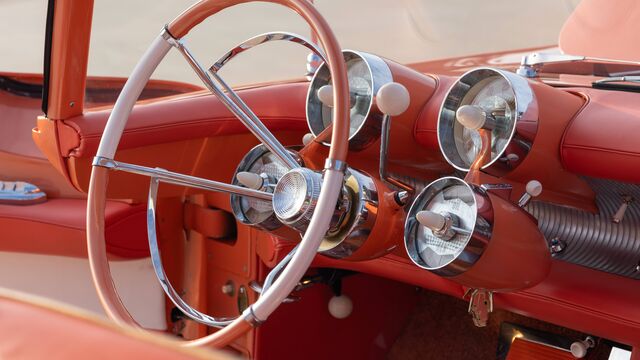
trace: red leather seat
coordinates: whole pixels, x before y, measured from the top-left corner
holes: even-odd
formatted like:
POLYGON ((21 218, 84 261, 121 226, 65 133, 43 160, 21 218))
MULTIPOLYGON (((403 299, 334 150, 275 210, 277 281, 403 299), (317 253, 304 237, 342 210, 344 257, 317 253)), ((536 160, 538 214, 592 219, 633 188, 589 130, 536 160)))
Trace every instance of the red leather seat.
POLYGON ((177 360, 188 359, 232 360, 230 355, 202 349, 187 349, 179 347, 176 341, 161 335, 153 335, 134 329, 120 327, 58 304, 24 295, 0 290, 0 358, 7 359, 150 359, 158 360, 167 359, 177 360))
MULTIPOLYGON (((7 251, 78 257, 86 258, 86 199, 51 199, 42 204, 21 206, 13 205, 0 205, 0 251, 7 251)), ((148 246, 146 232, 146 206, 142 204, 133 205, 118 201, 108 201, 106 209, 106 230, 107 250, 112 254, 118 257, 131 258, 139 258, 148 256, 148 246)))

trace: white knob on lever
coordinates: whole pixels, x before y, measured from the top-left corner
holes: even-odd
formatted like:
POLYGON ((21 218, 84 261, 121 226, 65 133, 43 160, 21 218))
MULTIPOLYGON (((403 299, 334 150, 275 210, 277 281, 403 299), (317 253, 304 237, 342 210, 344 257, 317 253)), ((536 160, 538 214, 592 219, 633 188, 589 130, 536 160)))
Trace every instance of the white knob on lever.
POLYGON ((421 211, 416 214, 416 220, 422 225, 434 231, 438 231, 443 229, 446 224, 446 220, 445 216, 435 212, 429 211, 421 211))
POLYGON ((483 109, 477 106, 471 105, 463 105, 457 109, 456 114, 456 118, 458 122, 468 129, 472 130, 476 130, 480 129, 484 126, 487 119, 486 114, 483 109))
POLYGON ((236 175, 237 181, 246 187, 251 189, 258 190, 262 188, 263 184, 263 178, 259 175, 254 173, 248 172, 240 172, 236 175))
POLYGON ((381 112, 390 116, 396 116, 401 114, 406 111, 410 103, 410 95, 406 87, 399 83, 395 82, 390 82, 381 87, 376 95, 376 103, 381 112))
POLYGON ((589 336, 585 340, 573 342, 570 346, 570 352, 574 357, 579 359, 584 358, 587 354, 589 349, 595 347, 595 340, 589 336))
POLYGON ((334 103, 333 102, 333 89, 332 85, 324 85, 318 89, 316 93, 319 100, 325 105, 329 107, 333 107, 334 103))
POLYGON ((303 145, 305 145, 305 146, 311 143, 315 138, 315 136, 311 133, 307 133, 303 136, 302 141, 303 145))
POLYGON ((328 304, 328 308, 329 312, 334 318, 338 319, 342 319, 346 318, 352 314, 353 308, 353 302, 348 296, 344 295, 340 295, 338 296, 333 296, 330 300, 328 304))
POLYGON ((517 205, 524 208, 530 201, 533 197, 537 197, 541 194, 543 189, 542 185, 539 181, 535 180, 530 180, 526 185, 525 192, 519 200, 517 205))

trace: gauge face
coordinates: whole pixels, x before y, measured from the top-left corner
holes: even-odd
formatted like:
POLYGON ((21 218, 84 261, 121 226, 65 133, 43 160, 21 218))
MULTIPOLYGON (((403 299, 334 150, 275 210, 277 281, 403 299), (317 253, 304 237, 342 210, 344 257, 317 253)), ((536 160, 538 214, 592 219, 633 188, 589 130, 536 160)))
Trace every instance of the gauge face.
POLYGON ((422 262, 423 267, 429 269, 436 269, 446 266, 459 257, 467 245, 476 222, 476 207, 474 195, 469 186, 459 179, 445 178, 434 184, 430 185, 416 209, 412 208, 411 212, 430 211, 455 218, 457 231, 451 239, 444 239, 434 234, 432 230, 416 222, 415 226, 414 242, 416 252, 422 262))
MULTIPOLYGON (((494 159, 502 153, 509 143, 515 122, 515 96, 508 82, 502 77, 496 76, 487 79, 471 88, 469 92, 462 101, 461 105, 470 105, 475 106, 481 109, 488 115, 495 119, 496 125, 491 131, 491 158, 494 159), (478 90, 476 95, 474 90, 478 90)), ((473 163, 481 149, 481 143, 480 136, 477 130, 467 129, 457 121, 453 123, 456 148, 464 165, 468 167, 473 163)))
POLYGON ((456 111, 463 106, 472 106, 482 111, 486 120, 484 129, 490 131, 491 145, 491 159, 482 167, 497 166, 507 167, 506 172, 518 164, 509 163, 508 159, 518 158, 529 151, 531 143, 529 140, 523 141, 517 131, 517 125, 518 121, 524 120, 537 122, 537 106, 533 93, 526 80, 514 74, 499 70, 489 69, 477 69, 465 74, 454 84, 443 103, 438 122, 438 139, 440 147, 446 160, 459 170, 468 171, 471 165, 479 154, 482 145, 478 130, 465 128, 456 118, 456 111))
MULTIPOLYGON (((350 104, 350 125, 349 138, 352 138, 358 131, 363 124, 368 114, 371 107, 373 95, 373 86, 371 73, 365 61, 361 58, 353 58, 346 62, 349 86, 350 104)), ((332 122, 332 108, 321 103, 322 109, 322 127, 324 131, 332 122)))
MULTIPOLYGON (((377 90, 383 85, 392 80, 391 72, 383 60, 373 55, 345 50, 344 54, 349 86, 350 120, 350 129, 349 134, 350 148, 355 150, 360 149, 374 141, 380 134, 380 126, 382 115, 373 105, 377 90)), ((317 136, 331 125, 333 121, 332 114, 332 107, 323 104, 318 97, 318 90, 324 86, 332 84, 331 77, 327 65, 323 64, 315 74, 307 96, 307 120, 312 135, 317 136)))
MULTIPOLYGON (((234 186, 239 184, 235 176, 239 172, 249 172, 263 176, 265 186, 264 191, 272 192, 277 182, 288 170, 285 164, 276 156, 267 150, 263 145, 259 145, 250 151, 241 162, 234 175, 233 182, 234 186)), ((271 202, 261 200, 247 197, 232 195, 231 200, 232 209, 239 220, 247 224, 260 226, 270 230, 280 226, 280 224, 275 217, 271 202)))

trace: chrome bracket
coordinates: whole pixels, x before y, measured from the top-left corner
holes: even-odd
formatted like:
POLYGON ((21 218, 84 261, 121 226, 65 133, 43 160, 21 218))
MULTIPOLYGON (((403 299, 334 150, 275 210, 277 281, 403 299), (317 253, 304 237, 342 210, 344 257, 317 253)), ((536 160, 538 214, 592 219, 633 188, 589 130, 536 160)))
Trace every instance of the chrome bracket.
POLYGON ((585 60, 587 57, 562 54, 531 53, 522 57, 520 66, 516 72, 519 75, 529 78, 535 78, 545 64, 558 63, 570 63, 585 60))
POLYGON ((468 311, 471 315, 475 326, 480 327, 486 327, 489 319, 490 313, 493 312, 493 292, 483 289, 468 289, 463 298, 469 297, 469 304, 468 311))

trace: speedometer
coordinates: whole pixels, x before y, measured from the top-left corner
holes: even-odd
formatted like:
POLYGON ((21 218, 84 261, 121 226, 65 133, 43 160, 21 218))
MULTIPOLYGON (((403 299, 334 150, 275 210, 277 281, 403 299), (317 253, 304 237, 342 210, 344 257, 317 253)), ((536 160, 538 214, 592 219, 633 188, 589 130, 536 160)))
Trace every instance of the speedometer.
MULTIPOLYGON (((351 150, 359 150, 374 142, 380 135, 382 115, 375 103, 375 96, 382 85, 392 81, 392 74, 387 64, 381 58, 367 53, 343 50, 347 70, 350 100, 350 121, 349 146, 351 150)), ((307 120, 311 133, 316 137, 332 124, 332 107, 322 102, 318 93, 321 88, 331 84, 331 76, 327 64, 322 64, 318 69, 312 80, 307 97, 307 120)), ((329 144, 327 139, 324 144, 329 144)))
POLYGON ((512 73, 496 69, 482 68, 465 73, 452 87, 443 102, 438 121, 438 139, 440 147, 446 160, 457 169, 467 171, 478 155, 482 145, 478 129, 465 127, 456 117, 457 111, 463 107, 471 108, 482 117, 482 127, 491 132, 491 159, 483 165, 484 169, 491 168, 492 172, 501 175, 513 169, 522 161, 529 151, 532 143, 531 128, 537 126, 537 105, 535 96, 526 79, 512 73))

